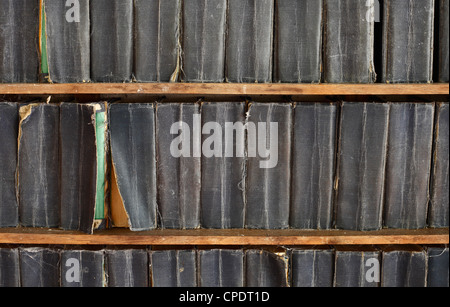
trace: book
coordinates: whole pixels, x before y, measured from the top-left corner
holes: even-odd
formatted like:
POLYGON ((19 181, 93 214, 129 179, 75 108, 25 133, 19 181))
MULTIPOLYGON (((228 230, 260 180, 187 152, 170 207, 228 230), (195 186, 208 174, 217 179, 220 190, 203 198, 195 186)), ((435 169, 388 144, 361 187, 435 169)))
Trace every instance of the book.
POLYGON ((324 54, 323 58, 324 66, 324 83, 373 83, 377 77, 374 68, 374 21, 371 17, 370 12, 375 4, 375 0, 362 1, 344 0, 324 0, 324 54))
POLYGON ((449 247, 444 247, 430 246, 426 248, 427 256, 427 287, 433 288, 440 287, 449 287, 449 247))
POLYGON ((273 39, 274 5, 274 0, 228 0, 228 10, 226 48, 226 81, 234 83, 272 83, 273 39))
POLYGON ((91 29, 95 29, 91 33, 91 80, 94 82, 111 82, 122 83, 131 81, 133 66, 133 0, 90 0, 90 13, 91 29))
POLYGON ((30 104, 21 105, 19 111, 20 117, 18 143, 18 188, 19 210, 20 225, 24 227, 35 227, 56 228, 60 226, 60 148, 59 136, 60 110, 59 105, 34 103, 30 104))
POLYGON ((0 102, 0 144, 2 144, 0 147, 0 179, 1 183, 0 188, 0 228, 9 227, 14 227, 18 226, 19 219, 18 214, 18 203, 16 193, 16 179, 17 157, 17 146, 19 119, 18 104, 12 103, 0 102))
POLYGON ((38 46, 39 32, 39 0, 0 0, 0 29, 3 29, 0 33, 0 83, 36 83, 39 79, 39 67, 40 63, 38 46))
POLYGON ((279 0, 275 2, 275 31, 274 64, 274 82, 299 83, 319 83, 321 79, 322 51, 322 30, 323 0, 308 0, 304 1, 290 0, 279 0))
POLYGON ((388 228, 413 229, 425 228, 427 224, 427 216, 429 197, 429 188, 431 169, 434 120, 434 103, 392 103, 390 110, 388 145, 388 151, 386 171, 386 197, 384 209, 384 226, 388 228))
POLYGON ((182 79, 186 82, 196 82, 200 83, 205 82, 223 82, 225 78, 225 40, 227 17, 227 0, 211 0, 207 1, 201 0, 190 0, 183 3, 183 41, 182 45, 183 55, 183 70, 182 79))
POLYGON ((20 279, 22 287, 60 287, 60 253, 57 249, 41 247, 30 247, 26 248, 20 248, 20 279))
POLYGON ((19 248, 11 248, 5 247, 7 248, 0 247, 0 287, 3 288, 10 287, 8 288, 16 287, 20 287, 20 271, 19 248))
POLYGON ((143 249, 117 248, 115 249, 107 249, 105 252, 105 256, 107 276, 107 281, 108 287, 139 287, 141 288, 149 286, 149 260, 147 251, 143 249))
POLYGON ((227 229, 234 228, 240 229, 244 228, 245 190, 245 172, 246 168, 245 147, 245 103, 202 103, 202 142, 203 150, 201 172, 202 176, 201 193, 201 223, 203 228, 227 229))
POLYGON ((288 257, 284 250, 276 250, 250 249, 245 251, 245 268, 246 282, 245 287, 288 287, 288 276, 289 272, 288 267, 288 257))
POLYGON ((383 62, 382 83, 432 83, 433 54, 434 36, 434 0, 414 0, 410 1, 396 0, 389 0, 384 2, 383 6, 384 10, 383 23, 383 62))
POLYGON ((157 228, 157 199, 155 137, 155 108, 154 104, 138 103, 118 103, 110 105, 109 112, 110 143, 112 166, 116 177, 111 179, 117 183, 119 194, 117 199, 111 200, 111 207, 115 206, 124 208, 131 230, 136 231, 148 230, 157 228))
POLYGON ((293 111, 293 139, 291 196, 290 219, 290 227, 298 229, 330 229, 333 225, 333 191, 335 172, 336 135, 337 117, 339 110, 337 104, 305 103, 297 103, 293 111))
POLYGON ((343 102, 340 121, 338 159, 336 210, 336 228, 350 230, 368 231, 381 229, 384 198, 385 174, 388 147, 389 112, 390 106, 385 103, 351 103, 343 102))
POLYGON ((439 64, 438 78, 439 82, 445 83, 449 83, 449 0, 439 0, 439 34, 439 38, 435 39, 439 41, 438 59, 437 60, 439 64))
POLYGON ((317 287, 324 288, 333 286, 334 268, 334 250, 326 246, 322 247, 296 248, 291 251, 290 258, 290 269, 291 287, 300 287, 304 288, 309 287, 317 287))
POLYGON ((156 132, 157 174, 159 224, 162 229, 191 229, 200 228, 200 204, 201 182, 201 158, 199 154, 201 150, 201 129, 197 127, 201 126, 201 112, 199 104, 183 103, 162 103, 157 105, 156 112, 156 132))
POLYGON ((180 24, 181 20, 181 0, 134 0, 134 31, 135 35, 134 42, 134 75, 137 82, 177 82, 180 71, 180 52, 181 28, 180 24))
POLYGON ((61 250, 61 266, 60 271, 61 287, 106 287, 106 280, 104 254, 104 250, 87 249, 83 247, 79 249, 67 249, 61 250))
POLYGON ((151 285, 154 287, 197 287, 197 275, 196 254, 196 250, 183 250, 173 249, 171 250, 154 250, 150 251, 151 271, 151 285))
POLYGON ((198 287, 233 287, 235 288, 244 287, 244 251, 239 249, 236 250, 215 249, 211 250, 200 250, 197 252, 198 258, 198 287))
POLYGON ((89 0, 80 0, 70 5, 63 1, 43 0, 43 6, 42 13, 44 13, 45 22, 44 35, 46 49, 45 53, 49 77, 50 81, 56 83, 75 83, 88 82, 90 79, 90 25, 89 0))

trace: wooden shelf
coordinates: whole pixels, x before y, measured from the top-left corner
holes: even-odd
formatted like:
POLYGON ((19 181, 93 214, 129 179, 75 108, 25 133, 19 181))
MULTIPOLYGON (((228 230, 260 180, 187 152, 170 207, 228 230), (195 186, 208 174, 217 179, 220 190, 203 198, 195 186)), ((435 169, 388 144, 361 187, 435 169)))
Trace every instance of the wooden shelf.
POLYGON ((46 229, 13 228, 15 229, 0 229, 0 244, 38 245, 42 244, 47 245, 133 245, 174 246, 178 245, 185 246, 278 246, 323 245, 378 245, 399 244, 403 245, 416 244, 425 244, 429 245, 440 244, 449 244, 449 229, 399 230, 385 230, 367 232, 347 231, 340 230, 318 231, 281 230, 160 230, 141 232, 133 232, 123 229, 113 229, 102 231, 98 231, 91 235, 70 231, 46 229))

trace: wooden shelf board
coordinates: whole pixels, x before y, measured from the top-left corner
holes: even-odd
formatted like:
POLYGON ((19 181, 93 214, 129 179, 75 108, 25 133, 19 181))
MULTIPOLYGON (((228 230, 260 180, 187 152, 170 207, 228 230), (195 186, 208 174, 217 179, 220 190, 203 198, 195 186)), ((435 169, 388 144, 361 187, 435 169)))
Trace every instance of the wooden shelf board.
POLYGON ((366 232, 335 230, 319 231, 279 230, 159 230, 140 232, 134 232, 124 229, 113 229, 101 231, 97 231, 92 235, 69 231, 46 229, 12 228, 14 229, 0 229, 0 244, 39 245, 155 245, 166 246, 184 245, 193 246, 227 246, 231 245, 248 246, 288 246, 311 245, 375 245, 398 244, 404 245, 421 244, 449 244, 449 229, 397 230, 385 230, 366 232))

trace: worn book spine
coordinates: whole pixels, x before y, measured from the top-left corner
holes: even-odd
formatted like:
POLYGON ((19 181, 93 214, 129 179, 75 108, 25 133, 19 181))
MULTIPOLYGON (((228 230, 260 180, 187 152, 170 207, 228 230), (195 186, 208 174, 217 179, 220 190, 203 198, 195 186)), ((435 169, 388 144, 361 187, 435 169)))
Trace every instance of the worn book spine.
POLYGON ((180 71, 180 42, 181 0, 134 0, 134 29, 135 33, 134 64, 134 74, 137 82, 177 82, 180 71))
POLYGON ((198 282, 198 287, 233 287, 235 288, 244 287, 244 254, 243 250, 236 250, 217 249, 213 250, 200 250, 197 252, 198 256, 198 269, 199 273, 198 282))
POLYGON ((183 81, 188 82, 217 82, 215 83, 223 82, 225 78, 225 42, 227 10, 227 0, 211 0, 207 1, 201 0, 192 0, 183 2, 183 81))
POLYGON ((246 282, 245 287, 288 287, 288 277, 289 271, 288 258, 285 251, 272 251, 259 249, 257 250, 250 249, 245 252, 245 276, 246 282))
POLYGON ((228 0, 228 8, 226 52, 226 77, 227 81, 235 83, 272 83, 273 38, 274 0, 228 0))
POLYGON ((89 250, 83 249, 77 250, 73 249, 61 250, 60 276, 61 282, 61 287, 105 287, 106 285, 105 281, 106 279, 104 257, 104 250, 89 250))
POLYGON ((107 280, 108 287, 149 287, 149 265, 148 252, 144 249, 109 249, 105 251, 105 256, 107 280))
POLYGON ((155 130, 155 108, 153 104, 111 104, 109 110, 109 115, 110 141, 112 161, 115 175, 112 179, 116 180, 120 196, 119 200, 122 204, 127 214, 131 230, 138 231, 154 229, 157 227, 156 167, 155 130))
POLYGON ((387 163, 386 170, 386 198, 384 210, 384 223, 387 228, 417 229, 426 227, 429 196, 429 187, 431 167, 434 120, 434 104, 428 103, 392 103, 390 110, 387 163))
POLYGON ((333 186, 335 171, 336 131, 338 109, 336 104, 300 103, 295 106, 294 113, 292 167, 292 171, 290 221, 290 227, 298 229, 331 229, 333 220, 333 186))
POLYGON ((252 103, 249 108, 247 119, 247 155, 248 159, 247 166, 245 228, 268 229, 285 229, 289 227, 291 167, 292 127, 292 120, 293 114, 292 105, 287 103, 252 103))
POLYGON ((201 149, 201 113, 199 104, 179 103, 164 103, 158 105, 156 109, 156 140, 158 193, 159 223, 162 229, 194 229, 200 227, 200 200, 201 178, 201 159, 200 155, 201 149))
POLYGON ((334 268, 334 250, 327 248, 304 248, 302 249, 295 249, 291 252, 290 259, 290 269, 291 287, 301 287, 303 288, 316 287, 324 288, 333 286, 334 268))
POLYGON ((71 6, 62 1, 44 0, 45 19, 45 29, 46 51, 49 77, 50 81, 57 83, 69 83, 88 82, 90 79, 90 25, 89 4, 89 0, 80 0, 71 6))
POLYGON ((0 228, 7 227, 14 227, 18 226, 19 219, 18 214, 18 205, 16 193, 16 179, 17 157, 17 145, 19 121, 18 105, 15 103, 0 103, 0 144, 2 144, 0 147, 0 228))
POLYGON ((39 46, 38 42, 39 36, 39 0, 0 0, 0 30, 0 83, 36 83, 39 78, 39 67, 40 63, 39 56, 39 46))
POLYGON ((20 248, 20 279, 22 287, 60 287, 60 253, 57 249, 38 247, 32 247, 28 248, 20 248))
POLYGON ((245 103, 224 103, 202 103, 202 121, 203 133, 202 142, 203 146, 202 165, 201 214, 202 227, 207 228, 226 229, 233 228, 244 229, 245 173, 246 166, 245 151, 245 103))
POLYGON ((197 279, 196 250, 156 250, 150 252, 151 270, 151 285, 154 287, 197 287, 197 279))
POLYGON ((399 0, 389 0, 384 2, 383 33, 383 62, 382 83, 428 83, 432 82, 433 55, 434 35, 434 14, 435 0, 413 0, 409 1, 399 0))
POLYGON ((20 271, 19 248, 4 248, 0 247, 0 288, 7 288, 20 287, 20 271))
POLYGON ((308 0, 304 1, 292 0, 279 0, 275 2, 275 31, 274 68, 274 82, 297 83, 319 83, 321 79, 322 49, 322 30, 323 0, 308 0))
POLYGON ((47 104, 30 104, 19 107, 20 119, 18 143, 18 188, 20 225, 26 227, 36 227, 55 228, 60 226, 60 163, 59 136, 60 110, 59 105, 47 104))
POLYGON ((374 21, 370 13, 375 0, 362 1, 346 0, 324 0, 324 83, 374 83, 376 76, 374 69, 374 21))
POLYGON ((338 160, 336 216, 336 228, 340 229, 365 231, 382 229, 382 211, 384 199, 385 171, 387 156, 387 152, 389 121, 389 104, 381 103, 351 103, 343 102, 340 121, 338 160))
POLYGON ((440 18, 439 33, 439 38, 436 38, 436 40, 439 39, 439 59, 438 57, 439 65, 439 82, 448 83, 449 81, 449 65, 450 67, 449 60, 449 0, 440 0, 439 20, 440 18))
POLYGON ((132 77, 133 53, 133 0, 90 0, 90 8, 91 34, 91 80, 94 82, 130 82, 132 77))
POLYGON ((440 288, 445 287, 449 287, 449 247, 427 247, 427 262, 428 260, 427 269, 427 287, 433 288, 436 287, 440 288))

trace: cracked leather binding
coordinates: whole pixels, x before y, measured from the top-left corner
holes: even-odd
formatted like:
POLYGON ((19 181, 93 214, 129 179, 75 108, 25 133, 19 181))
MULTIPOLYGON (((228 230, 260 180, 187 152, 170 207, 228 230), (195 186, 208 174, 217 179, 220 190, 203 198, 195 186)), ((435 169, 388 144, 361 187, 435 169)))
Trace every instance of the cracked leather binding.
POLYGON ((427 268, 427 287, 449 287, 449 247, 429 247, 425 250, 427 250, 428 267, 427 268))
POLYGON ((295 105, 294 111, 292 170, 292 175, 290 221, 290 227, 298 229, 331 229, 333 219, 333 185, 335 169, 336 130, 338 107, 334 104, 303 103, 295 105))
POLYGON ((197 277, 196 254, 196 250, 169 250, 159 251, 150 251, 151 271, 152 287, 197 287, 197 277))
POLYGON ((180 32, 181 0, 134 0, 135 46, 134 51, 135 55, 134 72, 137 82, 162 82, 177 81, 180 69, 179 64, 179 56, 180 50, 179 46, 180 32))
POLYGON ((434 0, 412 0, 408 1, 400 0, 386 0, 384 3, 383 38, 383 64, 382 83, 428 83, 432 82, 434 20, 434 0))
POLYGON ((245 252, 245 267, 246 283, 245 287, 288 287, 288 261, 285 252, 280 252, 264 250, 256 250, 250 249, 245 252))
POLYGON ((228 0, 228 22, 226 52, 226 75, 227 81, 234 83, 270 83, 272 80, 272 66, 273 34, 274 0, 228 0))
POLYGON ((132 77, 133 49, 133 0, 90 0, 91 38, 91 78, 93 82, 130 82, 132 77))
POLYGON ((106 277, 104 267, 104 252, 101 250, 69 250, 61 250, 61 287, 104 287, 106 277))
POLYGON ((50 248, 32 247, 30 248, 20 248, 20 279, 22 287, 60 287, 60 251, 50 248))
POLYGON ((105 256, 107 280, 108 287, 149 287, 149 267, 148 254, 145 249, 109 249, 105 251, 105 256))
POLYGON ((336 228, 340 229, 365 231, 382 229, 382 211, 384 199, 385 173, 389 120, 389 104, 381 103, 346 103, 342 105, 339 136, 337 188, 336 219, 336 228))
POLYGON ((15 248, 0 248, 0 288, 7 288, 20 287, 20 272, 19 253, 19 249, 15 248))
POLYGON ((275 29, 274 82, 299 83, 319 83, 321 79, 322 31, 322 24, 323 0, 307 0, 303 1, 293 0, 279 0, 275 2, 275 29))
POLYGON ((327 247, 319 248, 315 247, 315 248, 294 249, 291 253, 291 261, 290 265, 291 275, 291 287, 319 287, 321 288, 333 286, 334 268, 334 251, 327 247))
POLYGON ((416 229, 425 228, 426 224, 429 196, 429 187, 431 168, 434 116, 434 103, 392 103, 390 111, 387 164, 386 169, 386 198, 384 212, 385 225, 387 228, 416 229))
POLYGON ((17 146, 19 119, 18 105, 15 103, 0 103, 0 181, 0 228, 7 227, 14 227, 18 226, 18 205, 16 193, 16 179, 17 157, 17 146))
POLYGON ((439 12, 440 16, 439 37, 439 82, 448 83, 449 81, 449 65, 450 67, 449 60, 449 0, 440 0, 440 8, 439 12))
POLYGON ((376 76, 374 69, 374 23, 369 14, 370 8, 374 6, 374 0, 363 1, 345 0, 324 0, 324 83, 374 83, 376 76))
POLYGON ((38 82, 39 76, 39 46, 38 42, 39 36, 39 0, 0 0, 0 83, 34 83, 38 82))
POLYGON ((215 150, 214 156, 210 157, 203 152, 202 159, 201 218, 203 228, 227 229, 234 228, 240 229, 244 228, 245 171, 246 164, 245 153, 245 134, 244 130, 245 120, 245 103, 202 103, 202 123, 205 129, 209 122, 216 125, 203 131, 202 144, 209 150, 215 150), (221 141, 223 146, 211 140, 221 141))
POLYGON ((240 287, 244 287, 244 254, 243 250, 234 250, 217 249, 213 250, 198 250, 198 271, 199 269, 198 284, 199 287, 232 287, 236 288, 240 287))

